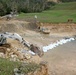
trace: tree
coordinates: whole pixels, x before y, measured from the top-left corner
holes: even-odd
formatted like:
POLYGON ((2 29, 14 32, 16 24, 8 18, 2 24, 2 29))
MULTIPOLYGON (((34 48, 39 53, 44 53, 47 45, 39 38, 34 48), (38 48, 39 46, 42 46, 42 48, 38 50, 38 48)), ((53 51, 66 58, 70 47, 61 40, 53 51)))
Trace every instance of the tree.
POLYGON ((76 1, 76 0, 61 0, 59 1, 66 2, 72 2, 76 1))
POLYGON ((47 2, 47 0, 0 0, 0 15, 10 14, 8 13, 12 12, 10 11, 15 12, 15 11, 27 13, 28 12, 41 12, 46 9, 48 8, 46 8, 47 2))
POLYGON ((6 14, 6 10, 3 5, 4 4, 0 3, 0 15, 2 16, 6 14))

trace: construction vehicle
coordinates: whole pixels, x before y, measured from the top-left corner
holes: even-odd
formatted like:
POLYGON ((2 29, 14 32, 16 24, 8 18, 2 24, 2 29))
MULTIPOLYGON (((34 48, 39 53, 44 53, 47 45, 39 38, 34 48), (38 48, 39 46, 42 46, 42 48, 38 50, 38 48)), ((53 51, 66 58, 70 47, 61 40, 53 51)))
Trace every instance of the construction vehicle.
POLYGON ((45 34, 49 34, 50 33, 50 29, 48 29, 45 25, 44 27, 43 23, 38 22, 37 25, 38 31, 39 31, 45 34))
POLYGON ((5 54, 6 54, 7 48, 10 48, 12 46, 10 44, 6 42, 6 38, 2 35, 0 37, 0 52, 1 52, 5 54))
POLYGON ((49 34, 50 32, 51 31, 47 28, 45 28, 41 31, 45 34, 49 34))
POLYGON ((41 49, 33 44, 31 44, 22 38, 19 34, 15 33, 10 33, 6 32, 8 33, 3 33, 0 38, 0 52, 4 51, 2 52, 6 53, 7 48, 10 48, 12 46, 8 43, 7 43, 6 39, 9 38, 14 39, 20 41, 20 43, 27 47, 28 49, 32 51, 36 54, 40 56, 40 57, 43 56, 44 52, 40 50, 41 49))

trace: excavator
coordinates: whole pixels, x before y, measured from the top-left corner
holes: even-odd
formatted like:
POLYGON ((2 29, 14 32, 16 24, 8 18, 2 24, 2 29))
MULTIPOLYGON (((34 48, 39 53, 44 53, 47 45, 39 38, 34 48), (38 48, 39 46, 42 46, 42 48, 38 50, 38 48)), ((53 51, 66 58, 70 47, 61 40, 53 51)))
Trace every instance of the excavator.
POLYGON ((5 55, 8 47, 9 48, 12 46, 10 44, 6 42, 6 38, 2 35, 0 37, 0 52, 3 52, 5 55))
POLYGON ((12 33, 6 32, 1 34, 0 35, 0 52, 3 52, 5 54, 7 50, 7 48, 10 48, 11 46, 11 44, 7 43, 7 38, 9 38, 17 40, 22 44, 28 48, 30 50, 36 54, 41 57, 42 55, 43 57, 43 53, 44 54, 42 50, 41 51, 39 47, 34 45, 35 44, 31 44, 27 41, 23 39, 25 38, 22 38, 19 34, 15 33, 12 33))

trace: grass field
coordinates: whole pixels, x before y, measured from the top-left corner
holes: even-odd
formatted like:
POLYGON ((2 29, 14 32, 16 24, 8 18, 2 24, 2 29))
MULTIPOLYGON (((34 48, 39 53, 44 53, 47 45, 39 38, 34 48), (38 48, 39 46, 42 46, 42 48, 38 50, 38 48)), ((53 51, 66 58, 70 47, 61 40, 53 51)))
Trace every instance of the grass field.
POLYGON ((12 75, 13 73, 14 68, 18 67, 20 64, 19 62, 13 62, 6 59, 4 59, 0 58, 0 75, 12 75))
POLYGON ((68 22, 66 21, 70 18, 73 19, 73 22, 76 22, 76 2, 72 2, 70 3, 62 3, 58 4, 53 7, 52 8, 52 9, 45 11, 44 11, 40 13, 24 13, 18 14, 20 15, 16 18, 21 19, 22 19, 34 21, 34 17, 36 14, 38 18, 37 19, 38 21, 43 22, 55 23, 64 22, 68 22))
POLYGON ((61 3, 57 4, 51 8, 54 10, 76 10, 76 2, 71 2, 67 3, 61 3))
MULTIPOLYGON (((10 61, 7 59, 0 58, 0 75, 14 75, 14 70, 15 68, 19 68, 20 67, 22 63, 20 62, 16 62, 10 61)), ((26 73, 34 71, 38 68, 41 68, 39 67, 41 66, 35 63, 29 63, 26 65, 25 63, 24 68, 21 69, 22 74, 23 73, 24 73, 28 74, 26 73)), ((20 75, 21 75, 21 74, 20 73, 20 75)))

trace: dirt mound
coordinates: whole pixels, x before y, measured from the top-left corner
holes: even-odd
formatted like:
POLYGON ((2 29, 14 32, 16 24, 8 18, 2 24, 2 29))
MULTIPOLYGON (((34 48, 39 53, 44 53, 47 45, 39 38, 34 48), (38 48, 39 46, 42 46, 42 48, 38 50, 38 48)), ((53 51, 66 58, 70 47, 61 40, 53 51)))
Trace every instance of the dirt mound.
MULTIPOLYGON (((27 29, 28 31, 28 29, 31 30, 35 30, 37 28, 37 24, 36 24, 33 22, 30 23, 25 21, 13 20, 8 21, 2 20, 0 22, 0 32, 14 32, 21 33, 25 33, 27 29)), ((75 32, 76 30, 76 24, 72 23, 65 23, 53 24, 49 23, 51 24, 47 23, 43 23, 43 26, 49 29, 50 29, 51 32, 55 33, 59 32, 57 33, 62 32, 75 32)))
POLYGON ((59 24, 51 23, 44 23, 43 26, 50 29, 52 33, 53 32, 71 32, 74 31, 72 32, 76 31, 76 24, 74 23, 57 23, 59 24))
POLYGON ((28 24, 29 26, 29 22, 23 21, 13 20, 9 20, 11 21, 0 21, 0 32, 19 32, 17 33, 26 31, 26 28, 29 28, 28 24))

